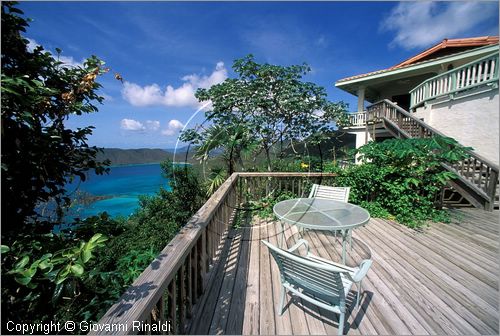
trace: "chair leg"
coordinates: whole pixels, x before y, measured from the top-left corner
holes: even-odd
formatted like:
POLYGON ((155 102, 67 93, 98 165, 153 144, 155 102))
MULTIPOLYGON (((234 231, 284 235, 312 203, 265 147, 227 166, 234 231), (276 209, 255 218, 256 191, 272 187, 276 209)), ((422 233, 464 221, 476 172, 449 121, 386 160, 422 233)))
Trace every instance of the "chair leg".
POLYGON ((286 290, 284 286, 281 286, 281 295, 279 308, 278 313, 280 316, 283 315, 284 311, 284 304, 286 296, 286 290))
POLYGON ((359 307, 360 295, 360 294, 362 290, 362 282, 360 281, 357 285, 357 296, 356 307, 359 307))
POLYGON ((338 335, 343 335, 343 331, 344 323, 345 313, 341 313, 339 318, 338 335))
POLYGON ((281 235, 280 240, 279 247, 283 248, 284 241, 285 237, 284 230, 284 226, 283 222, 280 221, 281 227, 281 235))

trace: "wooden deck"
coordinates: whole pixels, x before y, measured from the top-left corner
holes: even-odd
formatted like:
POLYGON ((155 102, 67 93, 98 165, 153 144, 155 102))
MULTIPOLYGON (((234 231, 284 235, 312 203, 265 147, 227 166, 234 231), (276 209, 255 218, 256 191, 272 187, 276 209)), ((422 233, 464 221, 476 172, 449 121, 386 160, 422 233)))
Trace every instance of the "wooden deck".
MULTIPOLYGON (((354 249, 349 251, 349 258, 353 263, 367 255, 367 251, 358 240, 365 242, 371 248, 371 256, 374 262, 364 281, 360 308, 350 307, 344 332, 348 334, 419 334, 495 334, 499 334, 498 288, 499 266, 498 259, 499 239, 499 213, 468 209, 455 211, 456 220, 451 224, 433 223, 430 228, 416 231, 386 220, 372 219, 365 227, 354 230, 354 249)), ((281 317, 275 312, 279 294, 279 275, 276 265, 260 240, 265 239, 276 245, 281 226, 274 222, 266 222, 254 219, 250 228, 231 229, 208 280, 206 293, 198 302, 190 329, 191 334, 337 334, 337 316, 287 296, 289 304, 281 317)), ((312 242, 317 254, 325 258, 338 259, 339 243, 333 245, 334 236, 310 232, 307 239, 312 242)), ((298 234, 292 229, 285 230, 288 243, 292 242, 298 234)), ((351 303, 356 290, 355 286, 348 299, 351 303)))

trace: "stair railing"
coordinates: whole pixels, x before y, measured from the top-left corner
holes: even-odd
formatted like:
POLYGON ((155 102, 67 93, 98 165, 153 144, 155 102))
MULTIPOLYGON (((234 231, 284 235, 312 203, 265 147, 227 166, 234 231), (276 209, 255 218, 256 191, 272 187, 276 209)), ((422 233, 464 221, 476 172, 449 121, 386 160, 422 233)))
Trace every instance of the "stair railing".
MULTIPOLYGON (((447 169, 455 173, 482 197, 486 200, 486 207, 490 211, 493 207, 498 182, 499 170, 498 165, 470 150, 466 150, 466 158, 452 164, 442 164, 447 169)), ((385 99, 372 105, 367 108, 367 122, 374 122, 381 121, 387 129, 397 137, 410 138, 428 138, 434 135, 446 136, 387 99, 385 99)))

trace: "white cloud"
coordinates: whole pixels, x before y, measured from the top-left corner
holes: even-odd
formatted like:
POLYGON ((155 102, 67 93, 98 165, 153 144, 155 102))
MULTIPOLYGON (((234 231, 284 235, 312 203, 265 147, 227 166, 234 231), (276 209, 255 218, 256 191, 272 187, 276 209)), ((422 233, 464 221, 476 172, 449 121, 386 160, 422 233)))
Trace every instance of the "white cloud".
POLYGON ((134 83, 125 82, 122 91, 122 96, 130 103, 135 106, 141 106, 154 105, 161 104, 162 99, 162 95, 160 87, 156 84, 148 86, 142 87, 134 83))
MULTIPOLYGON (((55 59, 57 59, 62 62, 64 66, 69 67, 83 67, 83 63, 84 61, 83 59, 79 62, 75 60, 72 56, 56 55, 49 51, 55 59)), ((40 46, 40 44, 35 40, 30 38, 26 38, 29 42, 27 46, 27 50, 32 53, 36 47, 40 46)))
POLYGON ((227 72, 223 62, 218 62, 214 71, 208 76, 202 76, 195 74, 187 75, 181 78, 184 82, 180 87, 175 88, 171 85, 167 85, 164 91, 156 84, 149 85, 142 87, 134 83, 125 82, 122 91, 123 98, 131 104, 135 106, 144 106, 161 105, 178 107, 189 106, 198 107, 200 104, 194 95, 198 88, 208 88, 213 85, 223 82, 227 77, 227 72))
POLYGON ((100 93, 98 94, 104 98, 106 102, 110 102, 114 101, 114 98, 112 96, 105 93, 100 93))
POLYGON ((129 131, 144 131, 147 129, 146 128, 143 123, 140 122, 132 119, 122 119, 121 122, 121 129, 129 131))
POLYGON ((184 76, 181 80, 188 81, 193 87, 202 88, 208 88, 215 84, 223 82, 227 77, 227 70, 226 70, 223 62, 218 62, 215 69, 210 76, 205 76, 201 77, 195 74, 184 76))
POLYGON ((70 67, 83 67, 83 64, 84 60, 83 60, 79 62, 75 61, 73 57, 60 55, 59 57, 55 56, 56 60, 58 57, 60 62, 61 61, 65 66, 70 67))
POLYGON ((168 128, 163 130, 162 133, 164 135, 168 136, 172 136, 174 135, 180 130, 184 127, 184 124, 178 120, 172 119, 174 120, 170 120, 168 124, 168 128))
POLYGON ((152 131, 156 131, 160 129, 160 122, 158 121, 147 120, 146 123, 146 127, 147 129, 152 131))
POLYGON ((400 2, 391 12, 389 16, 381 24, 381 29, 387 31, 395 31, 396 35, 389 46, 400 46, 406 49, 429 47, 432 44, 436 43, 445 38, 452 38, 468 32, 473 28, 487 20, 493 16, 498 12, 498 4, 495 2, 435 2, 423 1, 421 2, 400 2))
POLYGON ((324 35, 322 35, 314 41, 314 44, 319 47, 323 48, 327 47, 329 43, 328 42, 324 35))
POLYGON ((27 50, 30 52, 33 52, 36 47, 40 45, 35 41, 36 40, 30 38, 26 38, 29 42, 27 46, 27 50))

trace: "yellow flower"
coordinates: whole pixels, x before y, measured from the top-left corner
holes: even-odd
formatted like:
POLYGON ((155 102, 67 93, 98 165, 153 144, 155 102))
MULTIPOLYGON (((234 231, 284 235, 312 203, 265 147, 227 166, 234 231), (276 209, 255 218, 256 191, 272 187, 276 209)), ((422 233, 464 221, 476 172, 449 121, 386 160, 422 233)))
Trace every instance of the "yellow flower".
POLYGON ((300 166, 304 169, 309 168, 309 165, 305 163, 301 162, 300 166))

